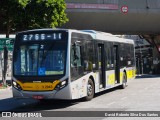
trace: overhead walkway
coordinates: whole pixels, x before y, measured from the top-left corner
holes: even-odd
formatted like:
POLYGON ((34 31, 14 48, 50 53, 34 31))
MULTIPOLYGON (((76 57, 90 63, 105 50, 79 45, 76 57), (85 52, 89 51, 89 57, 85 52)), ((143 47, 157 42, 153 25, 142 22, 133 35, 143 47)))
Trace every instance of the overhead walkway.
POLYGON ((160 0, 65 0, 67 4, 67 14, 69 18, 69 22, 63 27, 77 29, 90 29, 107 32, 115 34, 137 34, 146 39, 152 44, 156 46, 157 50, 159 49, 160 43, 160 0))
POLYGON ((67 4, 67 15, 69 18, 69 22, 63 27, 82 30, 83 29, 90 29, 117 34, 129 34, 133 35, 134 34, 138 35, 142 38, 145 38, 153 47, 154 45, 153 52, 153 65, 157 67, 157 61, 160 61, 160 0, 65 0, 67 4))
POLYGON ((84 29, 92 29, 106 32, 117 33, 141 34, 159 34, 160 32, 160 27, 159 29, 160 23, 160 0, 66 0, 67 4, 67 14, 69 18, 69 22, 65 26, 69 28, 84 29), (122 7, 127 7, 126 14, 125 12, 125 8, 122 7))

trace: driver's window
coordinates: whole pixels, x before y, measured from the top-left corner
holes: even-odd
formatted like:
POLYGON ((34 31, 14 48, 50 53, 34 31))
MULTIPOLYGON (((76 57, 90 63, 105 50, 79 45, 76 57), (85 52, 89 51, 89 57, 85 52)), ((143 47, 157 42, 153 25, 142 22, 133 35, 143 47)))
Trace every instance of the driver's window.
POLYGON ((76 47, 72 46, 71 51, 71 67, 77 67, 82 66, 81 57, 81 47, 79 46, 74 46, 76 47))
POLYGON ((21 74, 24 73, 29 72, 26 74, 31 75, 36 75, 37 66, 38 58, 38 45, 34 44, 36 45, 28 46, 30 47, 22 46, 21 47, 21 74))

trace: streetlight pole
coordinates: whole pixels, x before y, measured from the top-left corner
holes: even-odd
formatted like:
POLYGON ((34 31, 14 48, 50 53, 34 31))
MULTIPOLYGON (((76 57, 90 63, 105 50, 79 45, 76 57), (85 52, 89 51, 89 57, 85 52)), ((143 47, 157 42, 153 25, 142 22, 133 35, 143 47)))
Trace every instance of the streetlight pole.
POLYGON ((141 73, 143 76, 143 60, 141 47, 140 45, 140 53, 141 65, 141 73))

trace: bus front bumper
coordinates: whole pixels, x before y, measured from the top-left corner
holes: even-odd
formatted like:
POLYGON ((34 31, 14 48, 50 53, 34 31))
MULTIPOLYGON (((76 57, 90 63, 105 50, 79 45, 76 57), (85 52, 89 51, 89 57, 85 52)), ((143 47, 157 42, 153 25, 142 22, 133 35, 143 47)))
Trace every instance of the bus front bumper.
POLYGON ((36 91, 25 91, 21 90, 21 91, 18 90, 13 87, 12 86, 13 97, 16 98, 26 98, 41 99, 72 99, 69 91, 69 87, 66 87, 61 90, 57 91, 56 90, 50 91, 36 92, 38 91, 34 92, 36 91))

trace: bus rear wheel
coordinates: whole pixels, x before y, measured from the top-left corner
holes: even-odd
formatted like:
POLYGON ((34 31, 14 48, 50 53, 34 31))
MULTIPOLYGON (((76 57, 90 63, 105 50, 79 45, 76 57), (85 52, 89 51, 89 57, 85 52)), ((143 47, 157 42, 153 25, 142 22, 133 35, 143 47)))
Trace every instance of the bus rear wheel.
POLYGON ((123 79, 121 87, 121 89, 125 89, 127 86, 127 77, 125 71, 123 74, 123 79))
POLYGON ((92 80, 92 79, 89 78, 87 86, 87 96, 85 98, 86 101, 90 101, 94 96, 94 88, 95 90, 94 84, 92 80))

